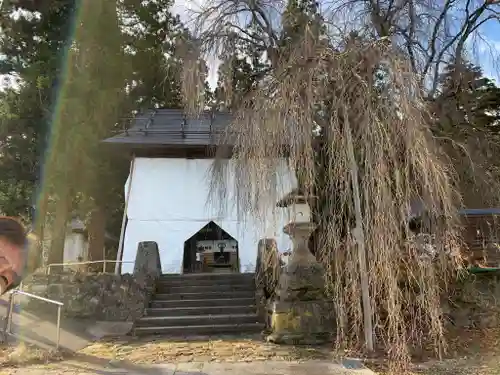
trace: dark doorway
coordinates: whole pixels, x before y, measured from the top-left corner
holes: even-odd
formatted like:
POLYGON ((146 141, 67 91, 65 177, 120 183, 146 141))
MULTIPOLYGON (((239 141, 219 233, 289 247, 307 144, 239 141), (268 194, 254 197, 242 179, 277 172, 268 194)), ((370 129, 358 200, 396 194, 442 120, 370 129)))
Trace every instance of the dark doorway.
POLYGON ((183 269, 183 273, 226 273, 239 272, 239 261, 238 244, 237 240, 212 221, 211 221, 191 237, 184 242, 183 269))

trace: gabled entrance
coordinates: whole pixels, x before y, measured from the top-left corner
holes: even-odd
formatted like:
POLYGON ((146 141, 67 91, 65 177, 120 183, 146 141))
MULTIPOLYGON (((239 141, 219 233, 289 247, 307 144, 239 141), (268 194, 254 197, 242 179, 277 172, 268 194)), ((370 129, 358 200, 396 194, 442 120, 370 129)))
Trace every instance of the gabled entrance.
POLYGON ((183 273, 235 273, 239 272, 239 264, 238 241, 212 221, 207 224, 191 237, 184 242, 183 269, 183 273))

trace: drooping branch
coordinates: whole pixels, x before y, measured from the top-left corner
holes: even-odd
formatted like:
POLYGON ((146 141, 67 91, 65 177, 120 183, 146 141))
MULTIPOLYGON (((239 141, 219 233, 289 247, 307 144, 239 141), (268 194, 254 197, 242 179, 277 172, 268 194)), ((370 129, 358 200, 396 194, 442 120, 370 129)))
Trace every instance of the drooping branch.
MULTIPOLYGON (((418 86, 409 65, 397 58, 390 46, 383 42, 349 42, 341 52, 324 43, 304 37, 291 54, 257 91, 251 93, 251 103, 245 101, 236 113, 236 118, 227 133, 236 149, 233 159, 237 171, 234 183, 242 216, 262 217, 265 211, 284 191, 280 190, 280 176, 273 159, 287 157, 288 163, 297 167, 305 196, 314 194, 319 173, 323 179, 321 187, 326 202, 335 197, 335 204, 327 205, 316 219, 320 229, 317 253, 329 270, 328 283, 337 307, 340 342, 355 342, 362 334, 362 317, 356 249, 350 241, 352 229, 350 221, 345 219, 353 209, 353 193, 343 124, 348 120, 352 127, 354 148, 360 169, 361 199, 363 222, 366 232, 366 247, 369 251, 370 287, 374 292, 371 298, 380 335, 386 337, 389 351, 404 359, 408 352, 407 342, 417 332, 427 332, 438 348, 442 346, 442 322, 440 318, 439 293, 442 283, 432 282, 456 267, 457 258, 443 256, 433 265, 417 259, 404 223, 407 219, 410 199, 421 196, 430 215, 426 228, 435 234, 437 254, 448 254, 458 242, 454 221, 457 198, 450 184, 451 176, 435 148, 421 109, 423 104, 418 95, 418 86), (318 166, 313 128, 318 119, 318 107, 322 114, 319 118, 324 129, 323 164, 318 166), (410 274, 410 279, 419 280, 418 288, 430 299, 414 300, 412 286, 402 287, 399 283, 410 274), (407 324, 407 314, 411 314, 412 330, 407 324), (383 69, 383 79, 377 77, 383 69), (416 304, 415 310, 407 307, 416 304)), ((213 189, 221 200, 227 191, 227 161, 221 160, 214 165, 213 189)))
MULTIPOLYGON (((336 305, 339 341, 355 346, 362 335, 362 317, 357 253, 352 241, 353 189, 346 152, 344 125, 348 121, 351 126, 356 161, 359 167, 362 216, 370 272, 369 279, 377 333, 384 337, 385 348, 398 361, 409 360, 409 342, 418 343, 425 338, 433 340, 436 349, 443 348, 443 322, 439 298, 448 278, 461 262, 457 254, 460 241, 456 224, 456 212, 461 200, 456 188, 454 171, 429 129, 434 123, 433 115, 427 112, 429 102, 425 98, 433 86, 434 73, 456 53, 461 41, 466 48, 467 42, 487 20, 484 15, 492 9, 493 4, 470 4, 470 15, 457 22, 454 15, 461 0, 451 0, 440 6, 419 0, 337 0, 322 15, 326 32, 318 33, 306 22, 293 37, 293 44, 284 49, 276 38, 287 28, 274 22, 272 9, 281 7, 280 1, 256 2, 229 0, 211 0, 199 19, 198 29, 204 53, 212 53, 228 43, 228 35, 260 47, 259 51, 267 51, 273 67, 241 100, 224 144, 233 144, 234 188, 241 218, 260 217, 285 193, 276 159, 286 159, 287 164, 294 167, 305 195, 320 195, 314 218, 318 226, 316 253, 328 269, 327 284, 336 305), (436 258, 432 261, 418 257, 418 247, 407 226, 411 201, 421 200, 428 215, 420 230, 433 233, 436 258), (358 22, 354 27, 337 27, 340 33, 331 32, 327 12, 333 17, 348 9, 358 22), (258 17, 257 34, 242 32, 246 21, 258 17), (254 7, 264 11, 265 18, 254 7)), ((214 163, 212 191, 220 201, 227 201, 228 161, 221 157, 214 163)))

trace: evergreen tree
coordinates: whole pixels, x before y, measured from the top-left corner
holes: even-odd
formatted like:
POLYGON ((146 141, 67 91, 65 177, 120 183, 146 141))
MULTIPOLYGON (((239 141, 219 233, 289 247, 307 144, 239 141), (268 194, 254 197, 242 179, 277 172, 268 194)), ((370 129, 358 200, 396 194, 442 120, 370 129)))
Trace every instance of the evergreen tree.
POLYGON ((314 0, 289 0, 282 17, 282 33, 280 43, 280 55, 282 58, 289 55, 300 42, 307 38, 312 40, 319 41, 325 32, 325 26, 319 11, 319 3, 314 0))
MULTIPOLYGON (((243 101, 246 96, 246 105, 249 105, 249 93, 258 89, 260 84, 278 67, 272 66, 267 53, 269 49, 255 41, 264 39, 265 31, 260 29, 257 22, 251 21, 245 30, 244 38, 239 38, 235 35, 228 39, 226 51, 221 58, 222 63, 219 69, 219 80, 215 94, 219 108, 239 109, 243 101)), ((297 47, 307 38, 327 44, 325 25, 319 11, 319 3, 313 0, 289 0, 282 17, 282 27, 276 52, 282 64, 287 64, 296 57, 293 53, 297 47)), ((328 156, 322 150, 320 141, 316 156, 318 160, 318 178, 317 184, 322 187, 316 192, 319 197, 317 208, 312 209, 314 216, 329 218, 336 216, 333 211, 337 210, 335 195, 337 190, 335 186, 325 186, 326 177, 322 174, 323 170, 319 166, 329 162, 328 156)), ((327 110, 328 97, 322 102, 317 102, 317 124, 319 129, 318 136, 319 140, 328 141, 322 124, 323 119, 328 124, 329 114, 327 110)), ((297 177, 300 185, 302 177, 298 166, 297 177)), ((310 248, 315 249, 317 245, 311 244, 310 248)), ((316 235, 312 237, 313 242, 316 235)), ((318 231, 322 229, 318 227, 318 231)))
MULTIPOLYGON (((82 216, 88 216, 90 242, 89 253, 93 260, 102 260, 106 223, 111 220, 118 226, 123 200, 123 185, 129 164, 114 157, 101 148, 100 141, 113 133, 120 117, 129 117, 138 109, 166 107, 171 108, 180 108, 182 104, 179 78, 182 62, 174 53, 179 43, 189 35, 178 19, 167 12, 173 2, 169 1, 140 2, 131 0, 124 0, 118 3, 118 14, 114 2, 82 10, 82 22, 75 35, 72 65, 78 68, 73 76, 68 78, 68 108, 76 109, 68 121, 73 124, 69 133, 62 130, 60 140, 71 139, 71 147, 64 149, 68 154, 67 160, 74 161, 63 168, 63 177, 72 179, 65 196, 73 200, 73 209, 61 208, 67 215, 56 228, 61 231, 52 249, 50 261, 55 262, 62 257, 63 223, 67 221, 69 212, 75 212, 76 207, 82 216), (73 176, 72 171, 86 171, 73 176), (77 154, 73 150, 83 150, 83 154, 77 154), (74 206, 77 197, 78 207, 74 206), (123 167, 117 169, 117 163, 123 167)), ((55 218, 65 217, 62 213, 55 218)))
POLYGON ((50 262, 62 262, 63 239, 67 221, 75 214, 89 219, 91 258, 101 258, 105 227, 119 229, 123 199, 123 184, 128 168, 128 160, 118 160, 101 148, 100 141, 122 127, 119 117, 130 117, 136 108, 165 107, 179 108, 182 104, 179 76, 182 61, 174 55, 180 38, 186 35, 186 30, 169 11, 172 1, 150 1, 120 0, 99 2, 98 6, 80 2, 7 2, 2 6, 0 46, 1 54, 0 73, 19 77, 19 88, 7 88, 0 96, 0 140, 2 147, 0 194, 0 211, 6 214, 25 217, 30 222, 35 193, 41 190, 38 208, 37 233, 44 239, 43 227, 47 219, 54 218, 50 262), (49 152, 44 158, 45 146, 49 152))
POLYGON ((71 48, 68 53, 68 63, 70 67, 60 94, 59 114, 54 124, 52 140, 53 146, 49 154, 45 184, 48 184, 45 195, 57 197, 49 263, 62 262, 67 221, 75 214, 84 218, 89 218, 90 256, 92 260, 102 260, 107 217, 116 206, 121 204, 121 187, 125 176, 121 176, 117 171, 123 171, 118 160, 102 149, 101 140, 111 135, 121 114, 127 68, 127 61, 123 58, 122 47, 122 37, 119 26, 115 3, 110 1, 102 1, 97 6, 86 3, 82 3, 78 13, 79 18, 71 48))
POLYGON ((480 68, 469 63, 458 66, 450 63, 440 78, 440 92, 430 104, 430 111, 434 118, 435 125, 432 130, 442 142, 447 154, 452 161, 458 176, 458 187, 464 197, 464 203, 468 206, 475 206, 496 205, 498 200, 498 192, 495 188, 496 182, 500 177, 500 163, 497 156, 500 151, 500 88, 491 80, 484 76, 480 68))
POLYGON ((32 207, 35 203, 36 185, 42 175, 43 153, 50 130, 52 119, 52 111, 56 105, 57 95, 62 70, 61 61, 70 31, 76 2, 71 1, 61 2, 17 2, 7 1, 2 4, 0 19, 0 26, 2 30, 0 37, 0 73, 10 77, 11 82, 1 95, 0 130, 0 140, 2 156, 0 163, 1 182, 0 191, 0 211, 5 214, 23 217, 28 220, 32 219, 32 207))
POLYGON ((130 60, 130 69, 127 79, 128 96, 131 110, 155 108, 180 108, 182 104, 182 96, 180 78, 182 62, 176 53, 176 48, 182 39, 188 37, 188 32, 181 22, 178 16, 174 16, 169 10, 173 4, 173 0, 140 1, 136 0, 119 0, 119 6, 121 27, 124 33, 124 48, 126 59, 130 60))
POLYGON ((484 131, 497 133, 500 126, 500 88, 496 86, 492 80, 484 76, 481 68, 469 63, 465 63, 459 67, 452 64, 448 65, 445 71, 440 78, 441 90, 434 102, 434 111, 439 118, 439 122, 442 131, 446 132, 456 130, 461 132, 467 129, 474 129, 484 131))

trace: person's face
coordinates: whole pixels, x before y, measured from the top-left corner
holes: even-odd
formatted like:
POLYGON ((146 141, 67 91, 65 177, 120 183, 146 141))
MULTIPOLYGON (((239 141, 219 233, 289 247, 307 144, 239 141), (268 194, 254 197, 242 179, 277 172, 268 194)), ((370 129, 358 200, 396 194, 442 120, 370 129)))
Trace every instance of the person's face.
POLYGON ((4 237, 0 236, 0 276, 7 271, 12 271, 19 275, 22 265, 22 249, 18 246, 13 244, 4 237))

